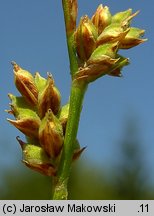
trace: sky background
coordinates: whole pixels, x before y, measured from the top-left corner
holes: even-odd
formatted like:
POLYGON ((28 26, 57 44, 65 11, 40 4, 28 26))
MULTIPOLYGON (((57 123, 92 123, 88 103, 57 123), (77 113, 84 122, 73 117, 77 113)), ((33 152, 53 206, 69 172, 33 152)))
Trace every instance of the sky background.
MULTIPOLYGON (((112 168, 119 159, 119 144, 126 129, 126 125, 129 118, 136 122, 141 141, 140 145, 143 150, 143 158, 144 164, 147 169, 149 181, 154 183, 154 74, 153 70, 154 56, 154 48, 153 7, 152 1, 136 0, 110 0, 106 1, 94 0, 79 0, 79 17, 87 13, 91 17, 100 3, 109 7, 112 14, 130 8, 134 11, 140 10, 139 15, 134 18, 132 25, 146 30, 145 38, 149 38, 147 42, 130 50, 126 50, 122 52, 125 56, 130 58, 131 64, 123 69, 123 78, 118 78, 107 76, 101 78, 89 86, 85 99, 78 135, 81 146, 88 146, 82 157, 85 159, 90 159, 94 164, 112 168)), ((21 157, 21 152, 16 139, 17 134, 23 137, 21 133, 7 122, 5 118, 10 117, 4 110, 8 108, 9 100, 7 96, 8 93, 19 94, 14 86, 13 77, 13 71, 10 63, 13 59, 22 67, 28 70, 34 74, 37 71, 46 77, 46 72, 52 72, 56 85, 60 89, 62 97, 62 104, 66 103, 69 97, 70 86, 69 65, 66 43, 65 32, 61 0, 54 1, 52 0, 26 0, 0 0, 0 81, 1 85, 0 98, 0 111, 1 115, 0 126, 0 171, 2 177, 4 169, 17 167, 22 168, 21 157)))

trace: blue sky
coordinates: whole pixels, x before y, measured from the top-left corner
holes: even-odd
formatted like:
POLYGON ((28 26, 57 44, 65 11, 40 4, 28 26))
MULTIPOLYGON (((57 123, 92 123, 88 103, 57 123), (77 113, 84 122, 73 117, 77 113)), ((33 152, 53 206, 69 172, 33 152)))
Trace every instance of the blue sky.
MULTIPOLYGON (((133 21, 132 25, 146 30, 145 38, 149 38, 147 42, 130 50, 126 50, 122 52, 125 56, 130 58, 131 64, 123 69, 123 78, 118 78, 107 76, 103 77, 89 86, 85 99, 80 124, 78 136, 82 146, 88 146, 82 158, 88 158, 98 165, 107 166, 111 168, 118 159, 119 150, 117 144, 121 139, 126 127, 125 126, 129 117, 136 119, 141 141, 141 146, 144 152, 143 159, 148 171, 151 181, 154 181, 154 89, 154 76, 153 71, 154 51, 153 47, 154 43, 153 12, 154 6, 142 0, 138 1, 130 0, 110 0, 106 1, 92 0, 79 0, 79 17, 85 14, 91 16, 100 3, 109 7, 112 14, 130 8, 134 11, 140 10, 139 14, 133 21)), ((61 0, 54 1, 50 0, 43 1, 39 0, 16 0, 12 1, 8 0, 0 0, 0 58, 1 104, 0 108, 1 116, 0 132, 1 136, 0 151, 0 171, 13 166, 21 167, 24 166, 20 163, 21 157, 21 152, 15 138, 18 135, 23 136, 5 120, 9 115, 3 111, 8 108, 9 100, 7 96, 8 93, 18 94, 13 82, 13 76, 12 67, 10 63, 13 60, 26 69, 34 73, 38 70, 42 76, 46 76, 46 72, 51 72, 62 95, 62 104, 66 103, 69 96, 70 86, 69 65, 68 60, 61 0)))

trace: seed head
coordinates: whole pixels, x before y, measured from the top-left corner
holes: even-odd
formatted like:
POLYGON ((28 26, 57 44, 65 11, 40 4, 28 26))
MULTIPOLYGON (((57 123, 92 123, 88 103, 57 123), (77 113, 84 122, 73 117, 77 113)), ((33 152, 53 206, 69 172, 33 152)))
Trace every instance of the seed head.
POLYGON ((55 87, 53 78, 52 77, 49 73, 47 78, 46 85, 45 85, 43 90, 39 92, 38 103, 38 112, 41 119, 43 118, 48 110, 51 109, 54 114, 56 115, 60 109, 61 97, 59 90, 55 87))
POLYGON ((103 7, 102 4, 100 4, 97 9, 95 13, 94 14, 91 19, 93 24, 94 24, 97 30, 98 34, 99 35, 100 35, 107 25, 108 26, 111 22, 111 14, 108 7, 107 6, 103 7))
POLYGON ((95 48, 97 36, 97 30, 93 23, 92 22, 88 17, 89 16, 84 16, 83 18, 82 16, 78 27, 75 34, 76 47, 77 53, 81 61, 86 61, 88 59, 95 48))
POLYGON ((51 160, 50 159, 47 155, 43 148, 30 144, 25 143, 18 138, 20 137, 17 137, 17 139, 22 149, 23 158, 22 161, 25 165, 31 169, 32 169, 41 173, 48 176, 55 176, 56 172, 56 171, 55 167, 51 164, 51 160))
POLYGON ((34 79, 30 72, 27 71, 23 69, 18 65, 14 62, 12 62, 13 67, 14 71, 14 76, 15 84, 17 88, 21 94, 25 99, 28 103, 34 106, 38 105, 37 104, 38 95, 38 91, 34 81, 34 79))
POLYGON ((63 142, 63 131, 62 126, 60 122, 56 116, 55 117, 51 109, 49 109, 41 123, 39 130, 39 137, 40 143, 43 148, 49 156, 53 159, 55 159, 59 155, 62 148, 63 142))

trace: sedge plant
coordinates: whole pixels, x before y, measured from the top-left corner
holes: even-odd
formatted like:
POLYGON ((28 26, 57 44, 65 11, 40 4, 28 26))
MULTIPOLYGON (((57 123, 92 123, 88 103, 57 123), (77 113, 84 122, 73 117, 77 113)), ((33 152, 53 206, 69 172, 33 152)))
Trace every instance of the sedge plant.
POLYGON ((70 63, 71 85, 69 102, 62 106, 61 103, 61 95, 55 84, 53 76, 48 73, 47 78, 43 78, 38 72, 33 75, 29 72, 21 68, 16 62, 12 62, 14 74, 14 82, 21 96, 8 95, 11 101, 10 108, 7 112, 15 117, 15 120, 9 119, 7 120, 25 135, 26 141, 22 141, 18 136, 17 138, 22 150, 23 163, 29 168, 51 177, 53 182, 52 199, 59 200, 66 200, 68 197, 68 191, 67 189, 72 163, 79 158, 85 147, 81 147, 77 139, 77 132, 85 93, 90 83, 103 76, 108 75, 117 77, 121 77, 121 72, 124 66, 129 65, 129 59, 123 56, 118 53, 120 49, 130 49, 146 41, 146 39, 140 38, 144 35, 144 30, 131 26, 132 20, 139 12, 132 13, 132 8, 112 15, 107 6, 99 5, 91 18, 86 15, 81 18, 78 25, 76 24, 78 8, 78 4, 77 0, 62 0, 63 11, 65 23, 68 52, 70 63))

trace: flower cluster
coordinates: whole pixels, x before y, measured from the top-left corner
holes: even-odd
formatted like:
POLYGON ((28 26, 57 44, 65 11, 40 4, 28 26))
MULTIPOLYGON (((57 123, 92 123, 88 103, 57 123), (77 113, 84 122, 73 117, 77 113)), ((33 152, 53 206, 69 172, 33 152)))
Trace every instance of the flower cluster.
MULTIPOLYGON (((21 96, 15 96, 11 94, 8 95, 11 101, 10 108, 7 112, 15 116, 15 120, 8 119, 8 121, 23 133, 26 137, 27 143, 23 142, 18 136, 17 139, 21 145, 23 156, 23 162, 29 167, 46 175, 51 176, 55 176, 58 166, 63 146, 64 138, 68 115, 69 107, 69 103, 61 107, 61 96, 59 91, 55 85, 52 75, 48 73, 47 79, 41 77, 38 71, 34 76, 29 72, 23 69, 17 64, 14 62, 12 62, 14 70, 15 84, 18 90, 21 94, 21 96)), ((80 149, 78 142, 76 141, 74 152, 73 160, 77 158, 80 155, 84 148, 80 149)))
MULTIPOLYGON (((69 103, 64 106, 61 106, 61 96, 59 91, 55 85, 52 75, 48 73, 47 79, 44 78, 37 72, 34 76, 29 72, 23 69, 13 61, 12 63, 14 69, 15 85, 22 96, 15 96, 9 93, 9 97, 11 101, 10 108, 11 109, 6 111, 15 117, 15 120, 8 119, 8 121, 23 133, 26 137, 27 142, 23 142, 18 136, 17 139, 21 146, 23 155, 23 161, 27 166, 48 176, 56 176, 62 153, 69 110, 69 103)), ((76 81, 81 83, 87 84, 106 74, 114 76, 121 76, 121 69, 129 63, 129 60, 118 53, 119 49, 128 49, 142 43, 147 40, 140 37, 144 35, 144 30, 130 26, 132 20, 139 12, 133 13, 131 9, 117 13, 112 16, 108 7, 100 5, 90 19, 87 15, 82 17, 77 28, 76 29, 77 6, 77 1, 69 0, 67 6, 70 14, 65 21, 67 35, 71 36, 72 46, 78 61, 79 70, 73 75, 73 82, 76 81)), ((74 149, 74 153, 72 157, 72 161, 78 158, 84 149, 85 148, 81 148, 77 140, 73 143, 74 149)))
POLYGON ((139 13, 137 12, 133 14, 131 9, 117 13, 112 16, 107 6, 104 7, 100 4, 96 11, 93 15, 91 19, 87 15, 82 17, 76 30, 74 37, 75 37, 76 49, 80 67, 79 71, 75 74, 74 79, 77 80, 82 80, 88 83, 93 81, 98 78, 106 74, 114 76, 121 76, 121 68, 129 63, 128 59, 118 54, 118 49, 128 49, 133 47, 146 41, 146 39, 141 39, 144 33, 144 30, 130 26, 132 18, 133 18, 139 13))

